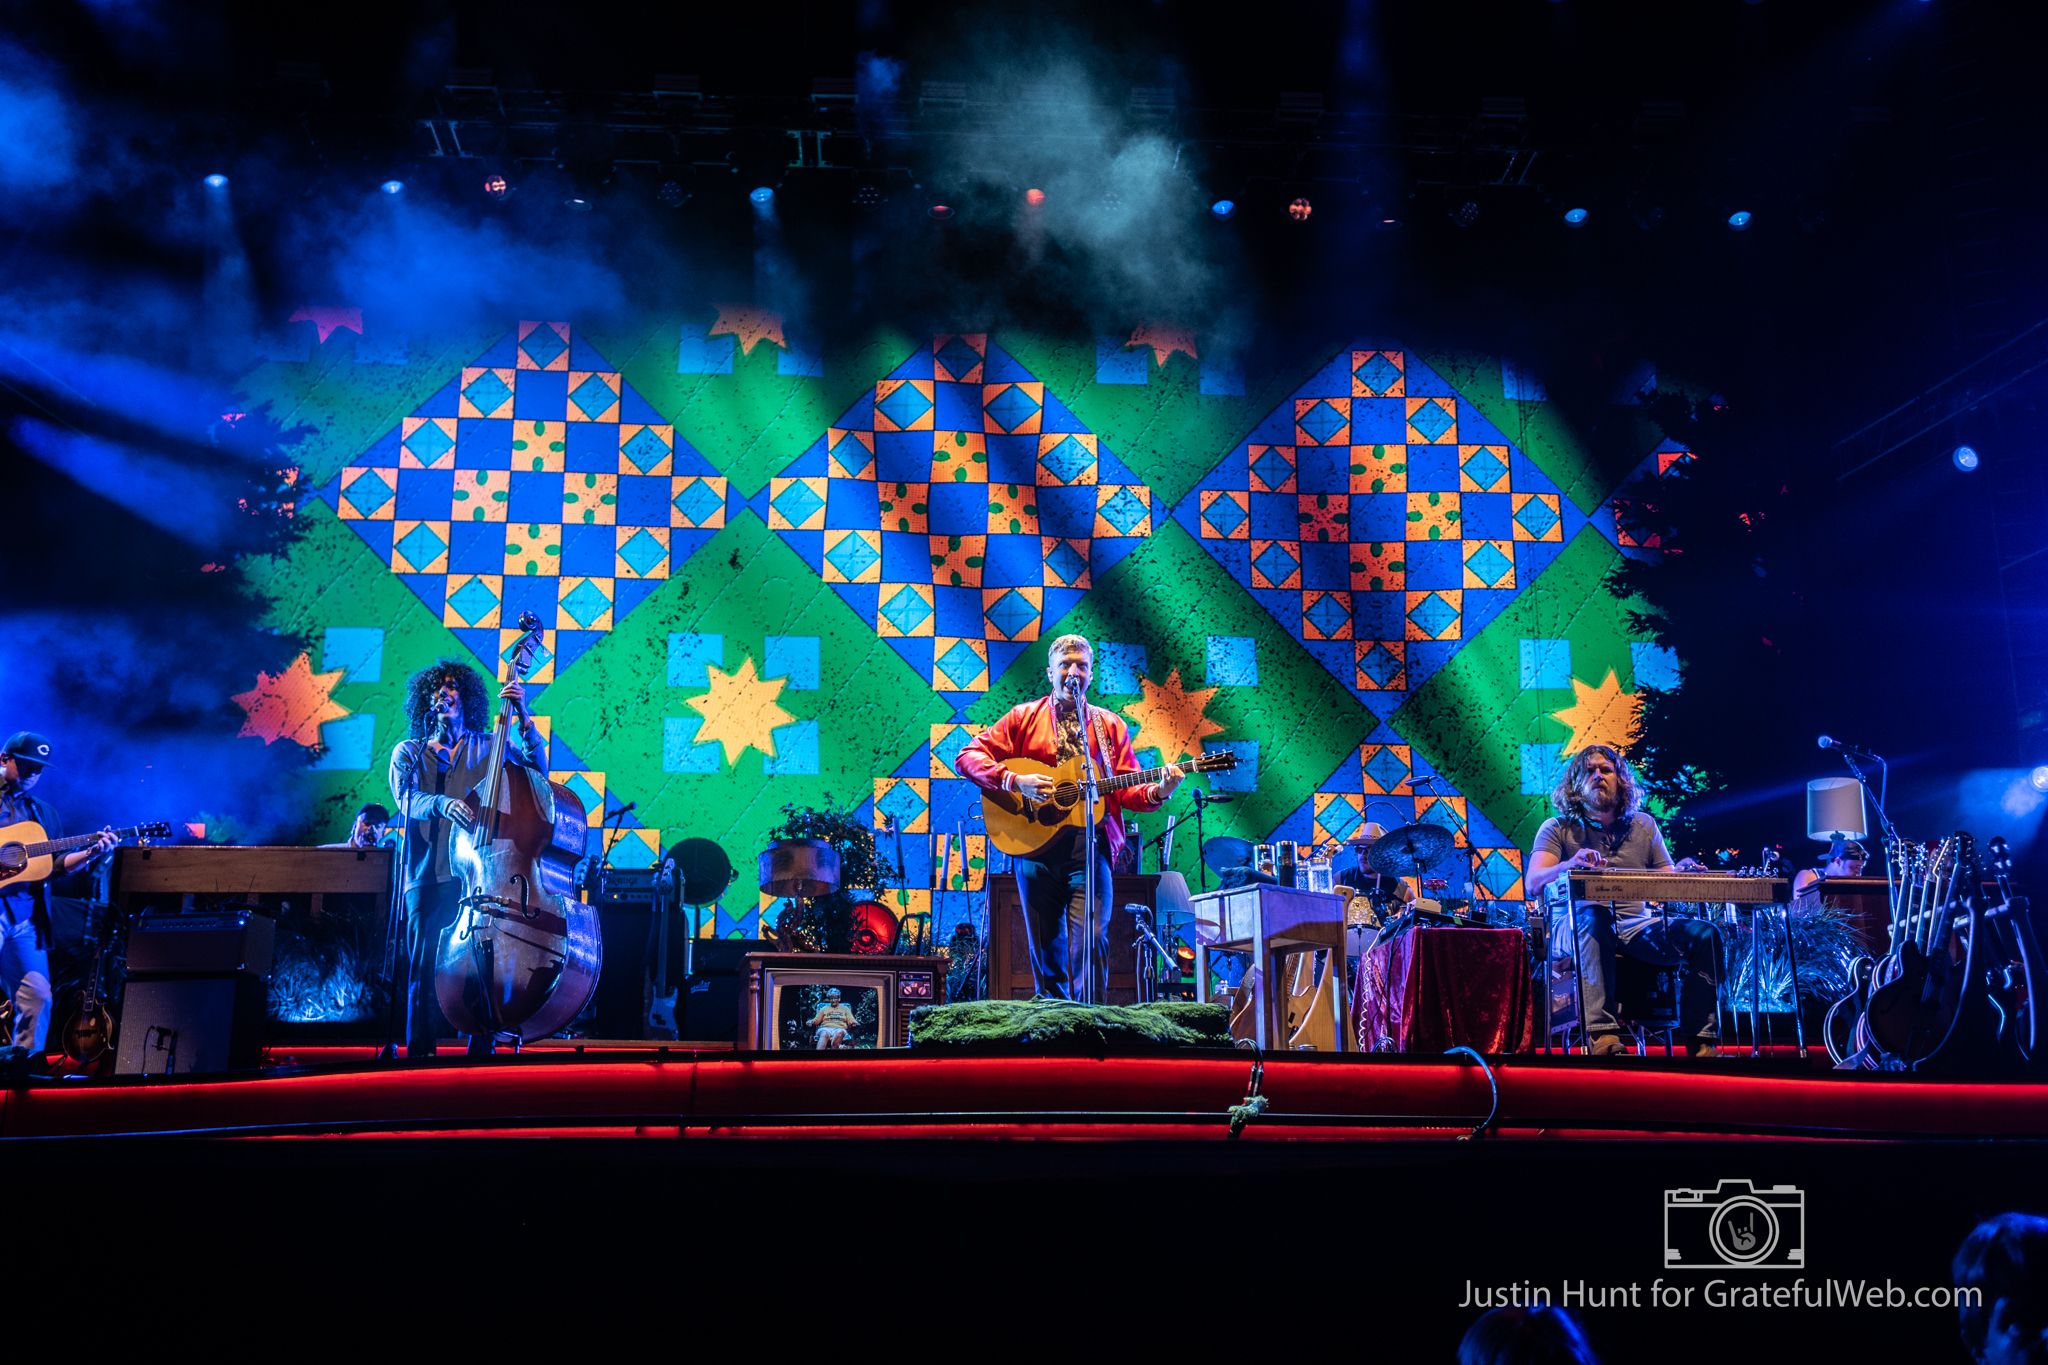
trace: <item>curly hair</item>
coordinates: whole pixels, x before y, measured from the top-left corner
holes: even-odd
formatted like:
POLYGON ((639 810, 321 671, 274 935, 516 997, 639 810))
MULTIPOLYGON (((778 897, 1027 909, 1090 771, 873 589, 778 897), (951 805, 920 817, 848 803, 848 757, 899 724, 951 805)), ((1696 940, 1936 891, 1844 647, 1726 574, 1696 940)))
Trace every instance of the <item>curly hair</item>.
POLYGON ((1643 790, 1631 766, 1618 750, 1603 744, 1593 744, 1584 747, 1574 754, 1551 794, 1552 807, 1560 817, 1584 819, 1588 813, 1582 793, 1587 780, 1587 757, 1594 754, 1604 755, 1614 764, 1618 779, 1618 815, 1632 815, 1642 808, 1643 790))
POLYGON ((490 725, 490 701, 485 682, 477 670, 458 660, 444 658, 412 675, 408 682, 404 709, 410 738, 423 738, 433 724, 435 693, 447 682, 453 682, 461 695, 464 724, 468 730, 481 731, 490 725))

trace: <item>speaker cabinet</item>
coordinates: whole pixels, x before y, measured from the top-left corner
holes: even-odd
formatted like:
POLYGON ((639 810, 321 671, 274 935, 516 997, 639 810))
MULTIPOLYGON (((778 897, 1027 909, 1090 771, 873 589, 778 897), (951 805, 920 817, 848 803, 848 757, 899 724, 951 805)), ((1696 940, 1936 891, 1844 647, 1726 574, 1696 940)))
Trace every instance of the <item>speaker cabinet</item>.
MULTIPOLYGON (((1027 931, 1019 900, 1015 875, 991 873, 987 880, 990 920, 988 991, 991 999, 1030 999, 1036 990, 1031 967, 1027 931)), ((1124 906, 1135 903, 1154 910, 1159 879, 1156 874, 1116 875, 1109 905, 1109 955, 1106 986, 1108 1004, 1133 1004, 1136 1000, 1134 925, 1124 906)))
POLYGON ((115 1074, 186 1074, 257 1069, 261 1059, 267 982, 247 974, 129 980, 123 997, 115 1074))

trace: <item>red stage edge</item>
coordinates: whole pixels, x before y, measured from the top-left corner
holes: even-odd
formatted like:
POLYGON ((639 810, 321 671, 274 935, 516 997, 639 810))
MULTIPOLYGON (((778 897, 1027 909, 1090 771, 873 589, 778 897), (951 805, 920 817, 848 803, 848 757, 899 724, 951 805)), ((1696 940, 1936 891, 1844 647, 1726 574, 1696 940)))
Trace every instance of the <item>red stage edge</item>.
MULTIPOLYGON (((343 1062, 234 1077, 160 1077, 31 1083, 0 1095, 0 1137, 12 1140, 105 1137, 708 1137, 726 1139, 1228 1141, 1228 1110, 1245 1099, 1252 1066, 1246 1051, 1107 1058, 869 1053, 853 1057, 680 1050, 604 1055, 552 1049, 484 1061, 343 1062)), ((1826 1073, 1801 1063, 1516 1058, 1480 1063, 1431 1057, 1354 1058, 1296 1054, 1266 1058, 1261 1091, 1270 1106, 1244 1126, 1242 1141, 1328 1143, 1543 1139, 1791 1138, 1835 1142, 1912 1139, 2022 1139, 2048 1134, 2048 1086, 1826 1073)))

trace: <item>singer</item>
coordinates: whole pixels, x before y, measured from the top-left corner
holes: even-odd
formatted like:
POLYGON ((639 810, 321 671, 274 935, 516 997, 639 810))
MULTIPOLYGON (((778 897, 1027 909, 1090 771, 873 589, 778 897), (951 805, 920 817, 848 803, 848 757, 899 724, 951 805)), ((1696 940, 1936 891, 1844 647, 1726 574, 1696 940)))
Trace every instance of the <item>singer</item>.
MULTIPOLYGON (((1127 726, 1120 716, 1088 705, 1085 694, 1092 681, 1092 645, 1080 635, 1065 635, 1050 645, 1047 677, 1053 695, 1017 705, 965 747, 956 761, 956 771, 982 788, 1016 791, 1041 800, 1053 790, 1053 778, 1042 774, 1017 775, 1003 765, 1015 757, 1053 765, 1081 756, 1085 739, 1100 778, 1139 770, 1127 726)), ((1084 851, 1079 829, 1064 829, 1036 860, 1018 858, 1014 861, 1038 995, 1073 999, 1084 960, 1084 851)), ((1108 925, 1112 906, 1112 865, 1126 843, 1121 811, 1157 811, 1185 777, 1182 767, 1169 766, 1164 781, 1104 793, 1105 815, 1096 832, 1097 908, 1094 999, 1105 1000, 1108 925)))
MULTIPOLYGON (((392 749, 388 778, 395 813, 404 828, 403 893, 407 927, 406 1056, 434 1057, 438 1037, 454 1032, 439 1007, 433 988, 437 938, 455 921, 463 881, 450 863, 449 842, 456 827, 468 825, 471 814, 460 798, 483 780, 491 745, 487 685, 475 669, 447 658, 411 676, 404 704, 410 736, 392 749)), ((518 711, 517 747, 508 745, 507 763, 547 771, 539 733, 526 707, 523 685, 517 680, 505 683, 498 694, 518 711)), ((471 1037, 469 1055, 488 1055, 493 1045, 489 1037, 471 1037)))

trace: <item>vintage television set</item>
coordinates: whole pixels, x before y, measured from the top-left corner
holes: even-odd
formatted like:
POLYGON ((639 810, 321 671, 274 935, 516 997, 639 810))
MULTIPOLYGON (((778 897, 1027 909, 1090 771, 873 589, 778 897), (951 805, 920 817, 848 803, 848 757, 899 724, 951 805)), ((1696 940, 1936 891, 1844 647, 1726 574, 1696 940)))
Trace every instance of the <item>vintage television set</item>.
POLYGON ((744 958, 739 1014, 739 1048, 760 1051, 855 1051, 908 1046, 910 1011, 924 1005, 944 1003, 946 960, 937 957, 806 953, 753 953, 744 958), (836 1003, 829 997, 832 990, 840 992, 836 1003))

